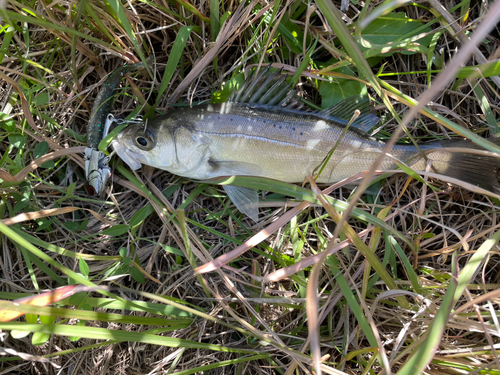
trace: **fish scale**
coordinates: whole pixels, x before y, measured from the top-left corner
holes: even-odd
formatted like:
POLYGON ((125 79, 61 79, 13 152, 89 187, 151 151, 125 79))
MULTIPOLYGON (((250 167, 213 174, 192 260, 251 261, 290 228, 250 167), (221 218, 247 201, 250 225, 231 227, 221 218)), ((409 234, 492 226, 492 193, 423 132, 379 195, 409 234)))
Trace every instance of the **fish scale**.
MULTIPOLYGON (((190 122, 191 131, 204 137, 204 144, 208 145, 208 152, 205 157, 219 164, 220 168, 207 169, 201 167, 187 175, 181 170, 173 172, 194 179, 206 179, 230 175, 248 175, 278 179, 285 182, 301 182, 317 168, 342 135, 345 124, 334 122, 314 114, 305 114, 299 111, 275 109, 264 106, 231 103, 231 105, 205 105, 183 109, 183 114, 172 112, 175 116, 194 118, 195 122, 190 122)), ((335 151, 332 158, 318 182, 336 182, 353 174, 368 169, 385 144, 370 139, 355 131, 347 131, 335 151)), ((398 160, 406 160, 417 154, 414 146, 397 146, 392 153, 398 160)), ((387 157, 381 168, 390 170, 395 166, 393 160, 387 157)), ((154 129, 156 122, 150 122, 149 126, 154 129)))

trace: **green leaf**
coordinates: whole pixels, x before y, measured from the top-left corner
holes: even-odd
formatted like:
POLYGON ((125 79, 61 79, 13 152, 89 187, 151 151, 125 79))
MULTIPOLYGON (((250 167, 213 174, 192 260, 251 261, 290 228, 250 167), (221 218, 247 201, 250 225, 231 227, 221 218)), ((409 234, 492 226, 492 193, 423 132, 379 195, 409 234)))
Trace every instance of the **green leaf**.
POLYGON ((397 160, 394 160, 394 163, 403 171, 409 176, 422 183, 426 184, 427 186, 435 191, 439 191, 440 190, 425 181, 418 173, 409 167, 397 160))
POLYGON ((0 127, 7 131, 8 132, 13 132, 16 130, 16 126, 14 120, 6 114, 2 112, 0 112, 0 127))
MULTIPOLYGON (((484 78, 500 75, 500 60, 495 61, 486 63, 481 65, 466 67, 461 68, 458 72, 456 76, 458 78, 469 79, 486 77, 484 78)), ((1 127, 1 121, 0 124, 1 127)))
MULTIPOLYGON (((331 77, 329 82, 322 81, 319 89, 322 99, 322 108, 329 108, 352 96, 363 96, 367 95, 367 89, 365 85, 354 80, 335 77, 331 77)), ((345 68, 342 68, 337 71, 347 75, 353 75, 349 69, 345 68)))
POLYGON ((219 0, 210 0, 210 9, 211 29, 211 33, 212 41, 214 41, 215 42, 217 37, 219 33, 220 28, 219 13, 220 15, 219 4, 219 0))
POLYGON ((128 232, 129 228, 129 226, 124 224, 120 224, 112 227, 108 228, 101 232, 102 235, 117 236, 123 235, 124 234, 128 232))
POLYGON ((12 330, 11 332, 11 336, 15 339, 20 339, 25 337, 29 335, 31 333, 28 331, 16 330, 12 330))
POLYGON ((148 204, 137 211, 131 218, 129 223, 131 227, 135 227, 139 225, 149 216, 154 212, 154 209, 151 204, 148 204))
POLYGON ((177 255, 183 257, 185 256, 183 252, 179 249, 174 247, 162 244, 160 244, 166 252, 177 255))
POLYGON ((35 104, 38 106, 42 106, 48 103, 49 101, 49 95, 47 92, 43 92, 38 94, 35 96, 35 104))
MULTIPOLYGON (((285 14, 282 19, 278 26, 278 30, 280 33, 286 40, 292 52, 298 54, 302 53, 303 46, 302 48, 304 34, 301 28, 290 20, 287 14, 285 14)), ((310 35, 306 35, 306 42, 308 46, 310 43, 310 35)))
POLYGON ((25 314, 25 318, 28 323, 36 324, 38 321, 38 315, 34 314, 25 314))
POLYGON ((21 148, 25 145, 27 140, 26 137, 20 134, 10 134, 8 137, 9 143, 13 145, 13 147, 17 148, 21 148))
POLYGON ((295 86, 298 82, 301 76, 303 71, 309 66, 311 62, 310 58, 312 53, 315 51, 319 36, 318 36, 305 54, 303 59, 301 63, 291 80, 292 85, 295 86))
POLYGON ((133 279, 138 282, 144 284, 145 282, 145 278, 143 273, 136 268, 134 267, 130 267, 130 274, 133 279))
POLYGON ((85 135, 81 135, 73 130, 71 129, 64 129, 64 132, 70 136, 77 141, 83 143, 87 143, 86 138, 86 133, 85 135))
POLYGON ((356 317, 357 321, 371 346, 376 347, 377 343, 375 336, 372 329, 365 316, 364 312, 359 303, 349 284, 348 280, 344 277, 340 263, 336 256, 333 256, 328 258, 325 264, 330 267, 337 283, 352 312, 356 317))
POLYGON ((129 38, 132 42, 141 60, 149 71, 146 63, 146 59, 138 42, 135 36, 133 31, 129 20, 121 2, 117 0, 105 0, 105 3, 108 5, 111 12, 116 18, 120 22, 129 38))
POLYGON ((123 258, 127 257, 127 249, 123 247, 119 249, 119 255, 123 258))
MULTIPOLYGON (((74 342, 78 341, 81 337, 79 336, 70 336, 68 337, 69 341, 74 342)), ((77 326, 85 326, 85 321, 79 321, 74 324, 77 326)))
MULTIPOLYGON (((402 11, 398 13, 389 13, 388 15, 378 18, 369 24, 366 28, 361 31, 361 37, 358 42, 362 51, 366 51, 378 47, 382 47, 388 49, 393 45, 401 54, 414 54, 417 45, 429 46, 433 35, 427 35, 420 38, 420 34, 433 32, 430 28, 424 25, 420 21, 408 18, 402 11), (397 43, 403 41, 403 43, 397 43)), ((383 56, 388 56, 394 54, 395 50, 383 54, 383 49, 380 51, 383 56)))
POLYGON ((3 35, 3 39, 2 43, 0 47, 0 63, 1 63, 9 47, 15 30, 13 26, 5 24, 3 28, 0 24, 0 30, 3 35))
POLYGON ((114 340, 136 342, 155 345, 161 345, 167 347, 180 348, 178 347, 198 349, 249 354, 255 354, 254 350, 244 348, 228 347, 215 344, 176 338, 142 332, 135 332, 124 330, 110 330, 105 328, 93 327, 82 327, 60 324, 47 325, 35 324, 19 324, 19 322, 0 322, 0 329, 5 330, 11 330, 20 328, 34 332, 47 332, 47 334, 52 334, 60 336, 79 336, 96 340, 114 340))
POLYGON ((43 324, 52 324, 56 321, 56 317, 55 316, 47 315, 40 315, 40 322, 43 324))
POLYGON ((66 193, 68 196, 72 196, 74 191, 76 187, 76 182, 75 182, 71 184, 67 187, 66 193))
MULTIPOLYGON (((442 337, 447 327, 449 316, 454 304, 454 294, 458 290, 457 286, 458 282, 457 277, 452 277, 447 288, 445 288, 446 293, 442 299, 441 303, 437 312, 421 338, 420 344, 416 350, 413 350, 410 357, 399 370, 397 374, 404 375, 410 375, 423 373, 425 369, 433 359, 437 349, 440 345, 442 337)), ((456 274, 455 266, 457 255, 454 251, 451 262, 452 266, 452 272, 456 274)))
POLYGON ((229 80, 230 81, 225 82, 223 88, 219 90, 212 94, 211 98, 211 102, 214 104, 219 103, 223 103, 228 101, 230 96, 237 87, 241 87, 243 84, 245 79, 243 73, 239 73, 234 77, 229 80))
POLYGON ((66 229, 73 231, 76 231, 79 225, 75 222, 63 222, 63 226, 64 225, 66 229))
POLYGON ((44 141, 39 143, 35 146, 33 153, 34 158, 36 159, 41 157, 45 155, 48 151, 49 150, 49 146, 47 142, 44 141))
POLYGON ((80 258, 79 261, 79 267, 80 271, 84 276, 88 277, 90 269, 89 266, 86 261, 82 258, 80 258))
POLYGON ((87 226, 89 222, 89 220, 84 220, 81 222, 63 222, 63 226, 64 225, 66 229, 76 232, 84 230, 87 226))
POLYGON ((32 338, 32 345, 39 346, 45 344, 49 339, 50 338, 50 334, 41 332, 34 332, 32 338))
MULTIPOLYGON (((27 207, 28 205, 29 207, 29 200, 25 198, 20 198, 22 199, 18 200, 13 209, 13 213, 16 214, 27 207)), ((15 198, 17 198, 16 196, 15 198)))
POLYGON ((498 134, 500 130, 499 129, 496 118, 492 110, 487 96, 480 85, 477 83, 473 86, 473 90, 477 97, 479 102, 480 107, 484 114, 488 124, 491 134, 494 135, 498 134))

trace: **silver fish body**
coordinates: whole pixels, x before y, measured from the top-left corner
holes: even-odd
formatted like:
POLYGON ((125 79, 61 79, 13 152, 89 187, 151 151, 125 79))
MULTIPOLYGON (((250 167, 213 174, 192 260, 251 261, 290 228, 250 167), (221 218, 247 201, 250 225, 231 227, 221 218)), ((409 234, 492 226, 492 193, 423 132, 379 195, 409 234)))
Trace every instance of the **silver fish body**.
MULTIPOLYGON (((143 163, 178 175, 199 180, 232 175, 243 175, 265 177, 287 182, 301 182, 315 170, 338 143, 328 164, 316 181, 325 183, 338 181, 368 169, 384 147, 384 143, 371 139, 355 129, 344 131, 347 124, 341 120, 336 121, 318 114, 275 107, 228 102, 220 104, 209 104, 175 110, 164 116, 149 120, 146 130, 140 125, 129 127, 118 135, 113 142, 113 146, 121 158, 133 169, 138 169, 143 163), (140 145, 144 138, 149 144, 140 145)), ((395 165, 393 158, 405 162, 420 155, 415 146, 396 145, 391 152, 392 157, 386 157, 381 169, 393 169, 395 165)), ((440 145, 426 145, 424 149, 440 145)))
MULTIPOLYGON (((253 176, 269 178, 292 183, 299 183, 314 173, 332 151, 331 158, 317 180, 321 183, 330 183, 339 181, 369 169, 384 148, 385 144, 367 136, 365 130, 374 126, 379 119, 371 114, 368 101, 354 97, 321 112, 315 112, 292 109, 299 101, 279 71, 268 75, 269 69, 249 80, 239 90, 235 91, 228 102, 220 104, 208 104, 177 109, 143 124, 129 126, 114 139, 112 144, 118 155, 133 169, 139 169, 143 164, 166 170, 172 173, 192 179, 203 180, 224 176, 253 176), (351 123, 354 113, 360 114, 351 123)), ((403 162, 415 170, 424 170, 430 160, 434 172, 476 185, 495 194, 500 194, 500 159, 494 155, 482 153, 473 142, 460 140, 437 142, 420 145, 420 150, 412 145, 395 145, 379 167, 384 170, 395 169, 398 161, 403 162)), ((224 185, 225 191, 238 208, 256 221, 258 197, 254 190, 224 185)), ((491 141, 500 144, 500 137, 491 141)))

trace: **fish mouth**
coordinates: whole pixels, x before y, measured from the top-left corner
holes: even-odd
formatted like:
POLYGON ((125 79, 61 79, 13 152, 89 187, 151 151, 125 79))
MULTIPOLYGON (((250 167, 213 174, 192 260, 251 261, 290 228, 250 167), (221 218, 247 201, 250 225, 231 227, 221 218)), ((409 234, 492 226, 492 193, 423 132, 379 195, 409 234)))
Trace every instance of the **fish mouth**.
POLYGON ((132 170, 136 170, 141 168, 141 164, 138 160, 141 155, 127 148, 123 147, 123 145, 115 139, 111 143, 113 148, 117 154, 132 170))

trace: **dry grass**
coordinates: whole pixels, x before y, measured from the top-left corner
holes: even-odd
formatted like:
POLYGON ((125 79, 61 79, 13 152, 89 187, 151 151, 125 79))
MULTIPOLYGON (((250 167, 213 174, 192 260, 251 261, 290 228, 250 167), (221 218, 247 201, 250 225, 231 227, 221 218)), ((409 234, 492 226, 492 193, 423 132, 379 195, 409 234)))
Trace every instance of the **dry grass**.
MULTIPOLYGON (((353 57, 328 26, 323 8, 312 2, 259 3, 163 1, 149 2, 88 2, 8 1, 0 31, 0 217, 13 231, 1 225, 0 300, 11 300, 72 284, 100 285, 48 307, 20 306, 27 315, 14 322, 0 322, 0 373, 39 374, 285 374, 312 373, 315 359, 322 358, 321 372, 332 374, 412 374, 412 359, 423 374, 500 373, 499 251, 496 245, 500 233, 499 200, 431 179, 432 188, 403 174, 383 175, 358 199, 345 187, 333 191, 328 202, 309 188, 291 192, 277 183, 273 192, 264 191, 258 225, 236 211, 219 185, 198 184, 146 166, 134 175, 114 157, 112 182, 102 199, 91 199, 86 193, 81 151, 91 106, 107 74, 126 62, 136 62, 152 54, 155 58, 151 76, 144 72, 127 77, 115 92, 114 117, 127 117, 146 101, 162 114, 172 106, 205 101, 245 67, 273 63, 290 71, 309 69, 301 75, 301 95, 318 106, 367 90, 386 125, 376 135, 387 140, 399 127, 398 117, 409 113, 403 95, 415 99, 425 94, 436 71, 444 70, 494 4, 449 1, 407 5, 394 11, 425 23, 428 37, 419 47, 408 40, 386 56, 374 46, 372 56, 353 57), (239 247, 255 233, 262 237, 247 251, 211 273, 196 275, 194 269, 239 247), (313 265, 307 259, 328 250, 334 253, 313 265), (357 208, 343 222, 337 211, 345 211, 349 203, 357 208), (44 167, 27 167, 46 152, 44 167), (328 90, 321 86, 332 75, 337 81, 328 90), (297 216, 284 213, 296 206, 297 216), (171 78, 159 97, 161 84, 171 78)), ((432 100, 430 118, 421 116, 409 123, 403 142, 458 138, 457 128, 489 138, 498 130, 498 67, 467 79, 455 78, 432 100)), ((495 27, 466 63, 472 66, 499 59, 500 35, 495 27)), ((357 37, 359 20, 381 5, 351 4, 343 19, 357 37)), ((404 29, 394 28, 385 43, 395 42, 404 29)), ((373 21, 390 24, 393 15, 373 21)))

